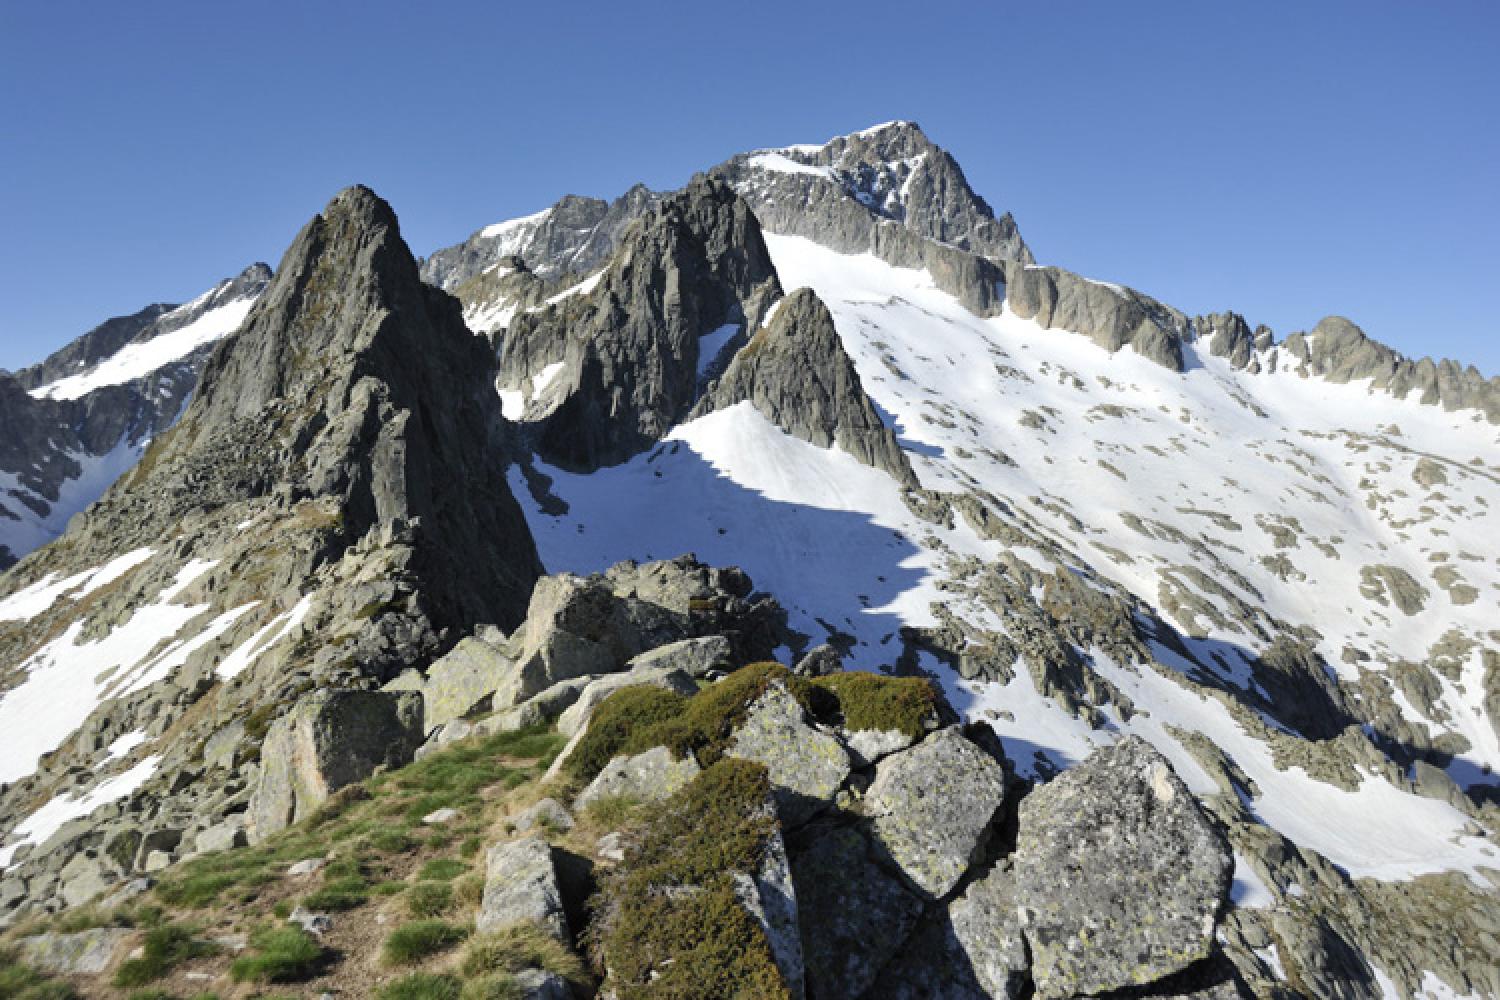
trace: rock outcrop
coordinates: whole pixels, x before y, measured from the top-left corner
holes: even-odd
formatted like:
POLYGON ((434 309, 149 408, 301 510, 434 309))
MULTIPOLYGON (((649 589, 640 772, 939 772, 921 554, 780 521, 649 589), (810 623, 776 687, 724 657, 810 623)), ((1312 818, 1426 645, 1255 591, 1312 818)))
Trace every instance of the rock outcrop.
POLYGON ((781 291, 756 220, 746 203, 724 184, 701 177, 645 214, 623 235, 619 247, 592 287, 581 286, 538 311, 517 315, 507 329, 499 350, 500 385, 511 385, 544 376, 549 387, 549 408, 545 414, 526 413, 525 424, 542 458, 569 469, 590 469, 623 461, 661 438, 690 411, 699 389, 699 338, 728 325, 754 326, 781 291))
POLYGON ((638 184, 612 202, 569 194, 541 213, 488 226, 471 235, 465 242, 436 252, 421 262, 421 276, 426 282, 462 297, 459 288, 509 257, 513 257, 535 275, 551 279, 568 273, 583 274, 596 269, 610 256, 628 225, 658 203, 662 196, 638 184))
POLYGON ((1080 334, 1112 353, 1127 345, 1143 356, 1174 371, 1183 371, 1182 341, 1191 334, 1186 315, 1132 289, 1091 280, 1056 267, 1042 267, 1013 263, 1006 272, 1006 300, 1012 312, 1024 319, 1032 319, 1045 328, 1056 328, 1080 334))
POLYGON ((421 696, 415 694, 344 690, 321 690, 308 694, 269 728, 262 753, 263 765, 249 803, 249 836, 257 841, 309 815, 339 789, 370 776, 378 769, 408 763, 423 740, 421 696))
POLYGON ((693 411, 696 416, 748 401, 766 417, 793 436, 823 448, 836 445, 864 463, 887 472, 904 485, 916 486, 916 477, 891 428, 886 426, 865 392, 858 374, 843 347, 829 311, 812 290, 801 288, 784 297, 769 323, 756 331, 693 411))
POLYGON ((135 314, 107 321, 38 364, 11 375, 0 371, 0 480, 14 480, 0 491, 0 570, 64 532, 69 518, 94 500, 138 459, 150 439, 174 425, 193 390, 216 336, 228 335, 271 279, 270 268, 258 263, 183 306, 153 305, 135 314), (182 340, 180 330, 187 339, 178 347, 161 348, 160 344, 182 340))
POLYGON ((1360 327, 1342 316, 1329 316, 1320 321, 1309 334, 1293 333, 1280 345, 1294 366, 1338 384, 1369 379, 1372 387, 1402 398, 1412 397, 1427 405, 1440 405, 1447 410, 1467 408, 1479 409, 1490 423, 1500 423, 1500 375, 1485 379, 1476 368, 1446 359, 1435 361, 1428 356, 1414 361, 1369 338, 1360 327))

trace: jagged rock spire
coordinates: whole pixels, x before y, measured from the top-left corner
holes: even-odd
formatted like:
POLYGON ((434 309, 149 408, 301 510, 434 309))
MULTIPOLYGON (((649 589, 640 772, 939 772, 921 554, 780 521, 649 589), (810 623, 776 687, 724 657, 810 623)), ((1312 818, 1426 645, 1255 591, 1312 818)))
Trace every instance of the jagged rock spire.
POLYGON ((886 471, 904 485, 917 486, 916 478, 892 430, 885 426, 865 392, 854 365, 845 352, 828 308, 811 289, 802 287, 783 299, 769 324, 761 328, 735 356, 725 372, 694 412, 699 415, 747 401, 791 435, 820 447, 839 446, 865 464, 886 471))
POLYGON ((344 512, 343 533, 352 541, 376 529, 414 532, 413 564, 434 622, 440 626, 519 620, 540 567, 529 532, 505 480, 505 424, 490 384, 490 356, 484 342, 464 328, 456 299, 423 283, 390 206, 366 187, 352 187, 340 193, 295 237, 273 280, 237 334, 220 343, 205 367, 197 396, 179 424, 136 471, 115 487, 89 520, 97 531, 107 524, 139 544, 193 508, 211 508, 251 497, 337 497, 344 512))

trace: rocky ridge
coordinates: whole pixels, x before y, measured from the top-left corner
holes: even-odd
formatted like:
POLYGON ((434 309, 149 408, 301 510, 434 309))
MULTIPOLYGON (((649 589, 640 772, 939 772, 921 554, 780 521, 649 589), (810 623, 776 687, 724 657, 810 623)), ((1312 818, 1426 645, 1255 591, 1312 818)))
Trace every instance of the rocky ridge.
POLYGON ((151 438, 173 425, 195 387, 212 341, 193 346, 197 339, 137 364, 120 363, 135 353, 144 357, 186 330, 217 322, 223 314, 237 316, 262 293, 271 276, 268 267, 258 263, 183 306, 153 305, 130 316, 111 319, 34 366, 13 374, 0 373, 0 422, 7 430, 0 438, 0 569, 60 534, 71 516, 93 501, 138 458, 151 438))
POLYGON ((0 804, 8 832, 32 812, 27 803, 77 801, 93 786, 113 788, 92 823, 22 828, 8 854, 7 899, 20 894, 48 907, 81 903, 149 863, 276 829, 343 784, 365 777, 374 762, 295 734, 366 720, 379 762, 402 762, 390 732, 411 714, 371 691, 410 665, 430 662, 478 624, 519 622, 541 566, 503 474, 506 425, 488 379, 488 349, 460 323, 458 301, 421 283, 390 209, 368 189, 344 191, 300 233, 239 333, 216 348, 183 420, 156 441, 144 460, 77 521, 63 540, 22 561, 7 579, 23 590, 103 564, 122 551, 136 553, 103 591, 58 588, 25 615, 0 625, 13 707, 68 694, 80 736, 26 730, 37 763, 9 759, 0 804), (347 764, 332 779, 301 783, 330 754, 347 764), (276 773, 300 789, 271 804, 276 773), (86 765, 130 768, 101 783, 86 765), (308 703, 346 689, 354 698, 315 708, 308 703))
MULTIPOLYGON (((108 572, 80 581, 68 601, 0 640, 23 669, 0 680, 12 685, 42 662, 30 658, 36 635, 55 634, 86 604, 87 639, 109 638, 193 563, 215 556, 274 597, 191 656, 167 695, 132 695, 85 726, 79 745, 4 793, 10 803, 91 790, 91 765, 144 718, 167 720, 192 701, 217 664, 258 642, 269 648, 217 706, 207 759, 233 761, 226 796, 191 804, 207 817, 241 814, 301 779, 243 769, 244 740, 294 742, 328 718, 312 688, 385 686, 391 747, 412 747, 411 711, 396 709, 406 691, 421 694, 425 758, 481 727, 502 728, 556 719, 565 733, 580 726, 627 677, 681 698, 734 662, 748 662, 727 634, 643 624, 678 619, 623 602, 613 575, 581 585, 605 556, 711 547, 714 561, 744 561, 786 596, 754 659, 781 645, 786 660, 817 674, 842 660, 941 677, 969 720, 986 720, 1004 744, 1007 765, 1045 791, 1117 730, 1145 735, 1169 760, 1240 859, 1230 901, 1217 919, 1224 954, 1151 982, 1152 995, 1223 995, 1227 976, 1221 957, 1257 996, 1417 995, 1432 978, 1466 992, 1498 991, 1486 956, 1494 950, 1492 777, 1499 663, 1482 617, 1493 604, 1484 413, 1443 388, 1421 407, 1415 396, 1398 412, 1351 384, 1374 364, 1406 370, 1345 330, 1303 339, 1302 361, 1235 316, 1190 321, 1130 290, 1009 263, 1011 309, 942 299, 890 269, 840 288, 819 248, 755 226, 759 209, 744 214, 732 197, 686 194, 638 248, 694 247, 684 258, 644 255, 645 282, 542 277, 521 266, 481 279, 516 289, 515 318, 486 331, 503 356, 516 317, 531 338, 500 389, 523 426, 493 445, 529 469, 529 494, 520 497, 550 568, 580 573, 536 586, 525 622, 508 633, 458 614, 445 635, 423 610, 426 579, 412 568, 418 533, 394 521, 347 542, 337 498, 393 495, 388 488, 344 492, 342 472, 319 478, 296 466, 229 480, 211 472, 159 481, 184 495, 202 485, 216 511, 183 515, 187 543, 112 580, 108 572), (558 544, 591 528, 586 496, 561 475, 549 488, 539 461, 558 461, 558 449, 534 449, 557 390, 570 387, 564 356, 550 355, 543 328, 561 340, 575 336, 569 320, 612 281, 614 316, 588 325, 636 390, 619 406, 600 384, 577 425, 604 442, 573 469, 593 469, 590 485, 623 504, 641 466, 659 484, 642 540, 558 544), (759 479, 734 463, 765 425, 791 433, 799 460, 814 466, 841 424, 810 418, 847 369, 859 382, 832 409, 874 433, 872 448, 894 441, 910 475, 858 479, 859 497, 788 491, 796 468, 759 479), (759 319, 711 327, 710 310, 668 349, 617 330, 665 324, 663 288, 685 287, 684 299, 722 302, 695 245, 720 228, 755 258, 764 257, 778 288, 806 284, 759 319), (810 361, 760 366, 748 344, 781 322, 783 311, 812 323, 826 343, 810 361), (755 543, 672 496, 719 498, 693 477, 706 461, 743 491, 767 491, 756 507, 735 496, 755 543), (258 539, 195 550, 198 533, 277 535, 275 559, 256 560, 258 539), (289 481, 293 510, 233 498, 289 481), (684 420, 683 396, 700 405, 719 390, 753 404, 705 408, 684 420), (1327 392, 1287 425, 1288 393, 1327 392), (820 567, 822 537, 843 543, 829 575, 820 567), (878 530, 844 534, 839 516, 869 517, 878 530), (619 441, 674 438, 644 455, 619 441), (727 452, 694 431, 716 420, 727 452), (1277 503, 1247 511, 1238 499, 1277 495, 1277 503), (938 581, 919 601, 913 577, 938 581), (659 387, 687 383, 667 406, 659 387)), ((987 914, 1014 912, 1012 884, 983 874, 988 847, 946 894, 949 927, 919 903, 941 871, 894 872, 885 851, 841 828, 825 845, 831 870, 885 872, 918 902, 871 919, 892 920, 901 937, 910 907, 924 944, 913 949, 961 970, 956 946, 990 995, 1079 975, 1018 931, 989 935, 973 929, 987 914)), ((779 752, 748 753, 765 766, 778 809, 826 816, 829 796, 873 790, 882 743, 860 731, 824 732, 778 697, 744 730, 779 752), (804 768, 786 768, 785 744, 814 754, 804 768)), ((641 788, 675 789, 712 769, 658 745, 609 764, 596 801, 641 788)), ((121 874, 78 826, 44 854, 85 847, 66 873, 25 870, 17 899, 67 883, 66 903, 121 874)), ((185 825, 183 802, 164 810, 161 834, 137 860, 140 867, 254 835, 276 835, 228 821, 209 830, 185 825)), ((75 560, 66 544, 7 583, 12 596, 158 537, 124 527, 75 560)), ((316 442, 339 381, 304 393, 295 377, 268 379, 315 415, 295 437, 316 442)), ((226 615, 250 595, 222 570, 185 590, 226 615)), ((942 972, 911 958, 884 973, 890 995, 920 995, 942 972)), ((313 752, 299 766, 308 803, 278 814, 302 816, 339 783, 318 778, 332 763, 313 752)), ((742 871, 746 906, 768 915, 776 874, 752 865, 742 871)), ((245 367, 287 372, 278 350, 245 367)), ((687 598, 689 622, 723 596, 687 598)), ((103 768, 105 774, 142 762, 150 746, 103 768)), ((326 472, 338 450, 308 449, 326 472)), ((787 948, 772 949, 772 964, 785 977, 787 948)))

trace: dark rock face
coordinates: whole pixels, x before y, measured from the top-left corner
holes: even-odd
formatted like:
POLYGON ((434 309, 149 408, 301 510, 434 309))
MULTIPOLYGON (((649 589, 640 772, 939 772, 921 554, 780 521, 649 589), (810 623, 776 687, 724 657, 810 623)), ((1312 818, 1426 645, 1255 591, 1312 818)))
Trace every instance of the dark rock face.
POLYGON ((663 437, 692 408, 698 385, 699 337, 731 323, 755 325, 780 289, 757 222, 746 204, 722 183, 700 177, 643 217, 630 230, 596 286, 537 312, 518 315, 502 339, 498 358, 502 381, 520 382, 559 362, 564 366, 553 380, 561 397, 554 410, 531 426, 539 453, 548 461, 572 469, 590 469, 623 461, 663 437))
POLYGON ((884 425, 865 392, 853 364, 846 354, 828 309, 811 289, 801 288, 784 298, 768 326, 762 327, 732 359, 726 371, 695 409, 694 416, 749 401, 770 420, 795 437, 823 448, 838 445, 863 463, 885 471, 904 484, 916 486, 916 478, 892 430, 884 425))
POLYGON ((116 521, 151 506, 154 518, 134 518, 147 526, 173 520, 188 510, 279 492, 292 498, 330 496, 340 499, 346 537, 357 538, 379 526, 411 527, 414 540, 411 569, 423 580, 424 602, 435 624, 442 626, 495 620, 509 627, 519 621, 540 567, 528 530, 504 477, 506 426, 489 382, 489 351, 462 324, 456 299, 421 283, 390 207, 366 188, 344 191, 297 236, 272 282, 236 337, 218 346, 205 368, 198 396, 152 466, 153 490, 138 480, 114 491, 93 522, 116 521))
POLYGON ((1174 371, 1183 371, 1182 340, 1190 334, 1187 318, 1176 310, 1131 289, 1095 282, 1059 268, 1013 265, 1007 270, 1006 297, 1012 311, 1024 319, 1033 319, 1044 328, 1060 328, 1086 336, 1112 353, 1129 344, 1142 355, 1174 371))
POLYGON ((451 292, 509 256, 516 256, 533 273, 548 279, 570 273, 581 274, 594 270, 611 256, 628 225, 657 204, 662 196, 638 184, 612 202, 573 195, 566 196, 540 215, 480 229, 462 244, 440 250, 421 262, 421 276, 426 282, 451 292))
POLYGON ((1086 762, 1034 791, 1020 806, 1020 830, 1015 857, 1016 896, 1023 931, 1030 946, 1038 998, 1104 993, 1155 982, 1210 956, 1218 913, 1227 897, 1234 861, 1228 844, 1160 753, 1136 736, 1093 754, 1086 762))
POLYGON ((833 140, 819 148, 796 147, 742 154, 714 169, 748 200, 767 231, 809 238, 844 254, 870 253, 898 267, 928 268, 937 284, 981 316, 997 313, 1003 299, 1004 263, 1034 261, 1009 214, 996 218, 991 208, 969 186, 959 166, 948 153, 931 143, 915 123, 898 122, 833 140))

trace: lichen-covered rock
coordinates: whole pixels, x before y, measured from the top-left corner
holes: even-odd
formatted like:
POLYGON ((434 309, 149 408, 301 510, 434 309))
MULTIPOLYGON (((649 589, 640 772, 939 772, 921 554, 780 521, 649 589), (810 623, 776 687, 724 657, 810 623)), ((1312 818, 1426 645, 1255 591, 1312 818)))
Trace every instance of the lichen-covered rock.
POLYGON ((1229 889, 1234 864, 1230 847, 1162 756, 1137 736, 1096 752, 1087 761, 1033 791, 1020 805, 1020 827, 1014 861, 1017 905, 1030 950, 1038 998, 1101 993, 1155 982, 1207 957, 1212 950, 1217 916, 1229 889))
POLYGON ((1005 768, 986 752, 965 737, 957 727, 950 727, 934 734, 912 749, 885 759, 877 766, 876 775, 865 797, 865 811, 871 816, 875 842, 919 890, 934 897, 944 896, 960 881, 987 840, 992 820, 1004 802, 1006 782, 1005 768))
POLYGON ((731 666, 732 646, 727 638, 721 635, 715 635, 681 640, 652 649, 631 659, 627 665, 631 670, 652 669, 679 670, 694 678, 701 678, 716 670, 728 670, 731 666))
POLYGON ((552 798, 543 798, 516 816, 512 822, 518 832, 526 833, 537 827, 548 828, 560 831, 570 830, 574 825, 574 818, 561 803, 552 798))
POLYGON ((998 868, 972 884, 962 895, 928 917, 914 935, 898 949, 866 996, 867 1000, 983 1000, 1020 997, 1028 979, 1028 960, 1015 909, 1009 875, 998 868))
POLYGON ((832 801, 850 773, 850 761, 847 753, 835 737, 810 724, 802 707, 779 680, 772 684, 749 708, 727 751, 728 755, 761 763, 766 767, 782 822, 790 826, 799 825, 832 801))
POLYGON ((796 893, 784 841, 778 829, 768 840, 758 869, 753 873, 735 873, 736 897, 763 931, 783 983, 793 999, 804 995, 805 972, 796 893))
POLYGON ((858 997, 871 985, 881 967, 890 959, 893 949, 907 937, 921 916, 923 903, 871 858, 870 844, 853 828, 839 828, 826 833, 792 859, 809 993, 816 997, 858 997))
POLYGON ((1009 873, 997 868, 975 882, 948 907, 949 920, 954 934, 972 971, 990 997, 1016 997, 1020 995, 1026 979, 1028 960, 1015 906, 1012 878, 1009 873))
POLYGON ((488 852, 484 891, 476 926, 482 932, 521 922, 535 922, 561 941, 569 941, 569 930, 562 902, 562 896, 548 843, 539 837, 527 838, 497 845, 488 852))
POLYGON ((594 801, 609 797, 621 796, 643 801, 657 801, 668 797, 688 784, 701 770, 693 758, 676 759, 667 747, 656 747, 635 756, 617 758, 609 762, 574 801, 574 811, 581 811, 594 801))
POLYGON ((430 666, 425 683, 422 687, 425 731, 429 733, 451 720, 464 717, 491 696, 503 680, 511 665, 496 648, 476 637, 462 639, 450 652, 430 666))
POLYGON ((96 928, 74 933, 48 933, 22 938, 19 942, 22 955, 27 963, 42 971, 63 975, 92 974, 102 973, 132 934, 128 928, 96 928))
POLYGON ((892 754, 909 748, 917 742, 917 738, 900 730, 843 730, 844 740, 855 767, 866 767, 892 754))
POLYGON ((252 841, 259 841, 309 814, 336 790, 368 777, 378 768, 399 766, 409 762, 423 741, 422 696, 411 692, 382 692, 347 690, 321 690, 302 697, 287 715, 273 723, 266 736, 258 780, 250 799, 248 832, 252 841))

